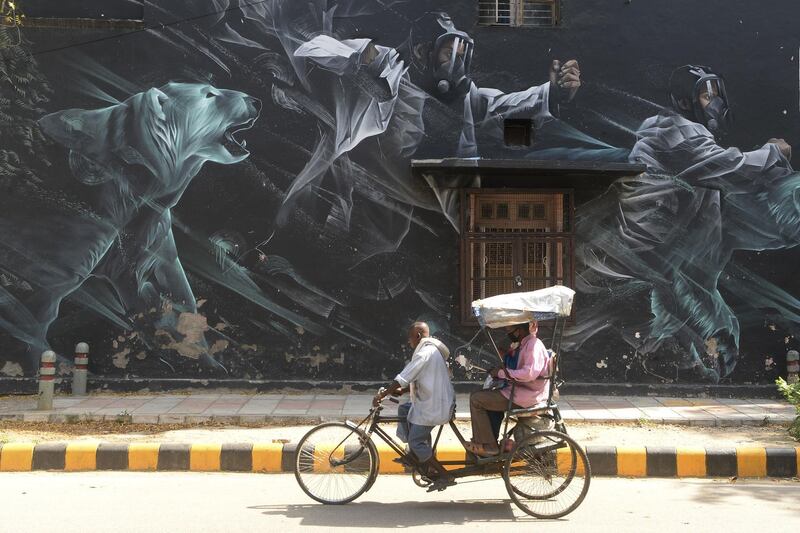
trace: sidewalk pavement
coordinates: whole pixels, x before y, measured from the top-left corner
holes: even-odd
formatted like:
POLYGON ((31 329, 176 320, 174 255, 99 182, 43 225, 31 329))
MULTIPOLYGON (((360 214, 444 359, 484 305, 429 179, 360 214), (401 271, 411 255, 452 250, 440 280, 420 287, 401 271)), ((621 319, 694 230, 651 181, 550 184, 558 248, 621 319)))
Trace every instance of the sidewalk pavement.
MULTIPOLYGON (((306 420, 357 418, 366 415, 371 404, 372 394, 355 393, 345 394, 255 394, 201 393, 203 394, 93 395, 84 397, 56 396, 53 411, 36 411, 36 396, 13 396, 0 398, 0 420, 19 420, 33 422, 73 422, 79 420, 124 420, 134 423, 157 424, 186 424, 210 422, 256 424, 282 418, 306 420)), ((796 416, 795 408, 786 402, 773 399, 749 399, 589 396, 562 396, 558 403, 563 417, 567 422, 672 424, 695 426, 734 426, 790 423, 796 416)), ((457 397, 457 418, 469 419, 469 396, 460 393, 457 397)), ((385 401, 385 414, 395 414, 398 405, 385 401)))

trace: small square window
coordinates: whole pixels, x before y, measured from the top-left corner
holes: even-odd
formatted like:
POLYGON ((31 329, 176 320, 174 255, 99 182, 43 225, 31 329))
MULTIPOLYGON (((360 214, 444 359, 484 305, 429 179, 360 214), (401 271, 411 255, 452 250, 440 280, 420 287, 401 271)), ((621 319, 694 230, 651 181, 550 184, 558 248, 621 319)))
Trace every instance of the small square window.
POLYGON ((531 119, 504 119, 504 143, 508 146, 531 146, 533 135, 533 125, 531 119))
POLYGON ((478 25, 524 27, 552 27, 558 25, 560 16, 559 9, 559 0, 478 0, 479 15, 478 20, 478 25))
POLYGON ((494 205, 491 203, 481 203, 480 212, 480 217, 483 219, 489 219, 493 218, 494 212, 494 205))
POLYGON ((547 218, 546 211, 546 205, 543 203, 533 203, 532 206, 532 219, 537 220, 543 220, 547 218))
POLYGON ((509 204, 505 203, 498 203, 496 211, 497 219, 509 219, 509 204))
POLYGON ((518 205, 518 211, 517 215, 518 219, 530 219, 531 211, 530 204, 526 203, 522 203, 518 205))

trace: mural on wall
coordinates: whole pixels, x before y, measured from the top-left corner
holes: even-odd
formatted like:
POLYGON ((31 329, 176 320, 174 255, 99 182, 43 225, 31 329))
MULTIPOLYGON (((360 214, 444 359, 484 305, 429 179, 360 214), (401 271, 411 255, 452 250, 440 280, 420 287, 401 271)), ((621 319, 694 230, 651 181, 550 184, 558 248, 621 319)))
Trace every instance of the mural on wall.
POLYGON ((796 192, 799 182, 790 164, 791 148, 778 138, 751 150, 729 147, 725 135, 734 128, 732 88, 711 67, 692 65, 673 70, 668 106, 647 102, 654 116, 632 111, 628 104, 646 100, 629 91, 613 90, 620 117, 595 103, 599 81, 588 87, 574 54, 548 53, 546 67, 483 86, 479 68, 484 42, 471 30, 472 11, 453 3, 451 14, 412 1, 279 0, 251 3, 195 0, 179 12, 145 1, 152 26, 110 49, 157 49, 158 61, 133 61, 130 66, 96 46, 33 56, 34 43, 0 27, 0 126, 10 141, 0 148, 0 206, 0 331, 23 348, 0 359, 0 374, 13 375, 34 371, 39 352, 50 347, 67 354, 77 334, 92 336, 94 372, 148 375, 336 379, 386 379, 401 359, 402 329, 410 320, 427 319, 445 342, 459 346, 473 334, 457 324, 459 189, 472 181, 411 176, 411 158, 476 157, 626 161, 646 164, 646 174, 618 180, 604 193, 576 207, 578 318, 567 339, 577 364, 595 365, 580 358, 610 339, 617 358, 633 353, 644 365, 655 356, 706 381, 718 381, 734 370, 746 332, 765 318, 791 336, 800 322, 800 301, 736 260, 736 252, 786 249, 800 243, 796 192), (536 140, 531 147, 505 147, 502 122, 510 117, 533 120, 536 140), (53 91, 43 72, 58 77, 66 89, 53 91))
POLYGON ((34 221, 26 220, 27 210, 22 204, 17 211, 9 206, 0 219, 0 244, 2 248, 2 268, 25 280, 32 289, 21 299, 5 290, 1 301, 4 328, 38 352, 49 347, 46 338, 49 326, 56 319, 61 301, 79 288, 90 276, 108 281, 125 313, 139 313, 162 305, 162 297, 167 297, 174 307, 159 326, 170 332, 183 327, 187 345, 181 347, 196 357, 205 351, 191 344, 203 344, 202 337, 186 335, 186 323, 196 319, 196 300, 180 262, 172 231, 171 211, 202 166, 209 161, 224 164, 239 163, 250 154, 234 136, 254 125, 261 107, 260 101, 243 93, 199 84, 171 83, 133 96, 116 105, 96 110, 71 109, 44 116, 38 123, 44 133, 69 150, 69 168, 76 180, 87 187, 81 199, 89 208, 83 213, 42 212, 34 221))
MULTIPOLYGON (((723 148, 716 140, 734 125, 723 79, 708 67, 688 65, 673 71, 669 87, 672 107, 644 121, 637 132, 638 140, 629 154, 630 161, 647 165, 647 174, 617 181, 606 194, 580 208, 578 224, 581 292, 607 297, 608 304, 580 325, 576 341, 578 345, 602 329, 615 326, 629 310, 619 307, 620 300, 630 300, 636 293, 649 295, 651 320, 629 324, 622 338, 643 354, 654 352, 664 342, 676 341, 680 349, 679 366, 696 370, 704 378, 715 381, 731 373, 737 361, 741 324, 719 290, 720 279, 735 250, 765 250, 787 248, 800 244, 800 178, 790 166, 791 148, 783 139, 771 139, 757 150, 743 152, 735 147, 723 148)), ((753 299, 754 305, 775 306, 766 294, 753 299)), ((789 297, 782 303, 794 304, 789 297)))

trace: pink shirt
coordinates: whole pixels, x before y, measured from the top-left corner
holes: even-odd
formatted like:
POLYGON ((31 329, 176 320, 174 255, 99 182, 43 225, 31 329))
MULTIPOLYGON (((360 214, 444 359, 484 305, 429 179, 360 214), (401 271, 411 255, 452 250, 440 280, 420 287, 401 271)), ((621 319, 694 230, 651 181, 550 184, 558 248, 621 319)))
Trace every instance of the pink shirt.
MULTIPOLYGON (((519 359, 516 369, 501 369, 498 373, 498 377, 516 381, 513 402, 522 407, 531 407, 547 399, 548 393, 549 380, 537 378, 548 370, 549 355, 543 343, 534 334, 530 334, 521 341, 519 359)), ((510 397, 512 387, 510 385, 500 390, 506 398, 510 397)))

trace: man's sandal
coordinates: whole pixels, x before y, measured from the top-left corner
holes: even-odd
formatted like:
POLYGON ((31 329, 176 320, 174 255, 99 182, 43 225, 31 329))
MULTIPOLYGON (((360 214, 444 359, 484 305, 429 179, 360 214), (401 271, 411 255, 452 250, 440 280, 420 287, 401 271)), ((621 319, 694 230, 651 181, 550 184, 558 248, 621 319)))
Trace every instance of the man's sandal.
POLYGON ((496 456, 500 454, 500 450, 488 450, 485 445, 479 443, 473 442, 466 442, 465 445, 465 449, 469 452, 476 456, 481 457, 492 457, 496 456))

